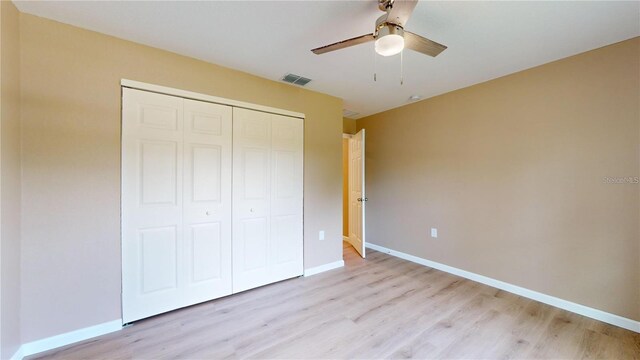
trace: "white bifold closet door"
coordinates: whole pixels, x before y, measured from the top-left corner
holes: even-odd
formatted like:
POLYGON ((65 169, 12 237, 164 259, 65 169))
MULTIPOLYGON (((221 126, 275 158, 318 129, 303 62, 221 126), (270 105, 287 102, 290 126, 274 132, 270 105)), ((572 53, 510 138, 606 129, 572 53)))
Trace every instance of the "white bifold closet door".
POLYGON ((230 294, 232 290, 231 221, 232 107, 148 92, 123 88, 122 163, 122 236, 123 322, 127 323, 164 312, 230 294))
POLYGON ((233 293, 302 275, 303 271, 303 123, 301 119, 238 108, 233 108, 233 293))

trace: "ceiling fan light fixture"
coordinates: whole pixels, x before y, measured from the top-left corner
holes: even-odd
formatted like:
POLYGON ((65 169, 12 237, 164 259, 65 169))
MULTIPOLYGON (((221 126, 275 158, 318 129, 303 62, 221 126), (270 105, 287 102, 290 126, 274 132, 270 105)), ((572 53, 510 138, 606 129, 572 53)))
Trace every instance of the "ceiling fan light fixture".
POLYGON ((391 24, 385 23, 380 26, 375 43, 375 50, 379 55, 386 56, 392 56, 398 54, 404 49, 405 43, 403 35, 404 31, 401 27, 391 24))
POLYGON ((375 50, 379 55, 386 56, 392 56, 397 54, 401 52, 404 48, 404 38, 400 35, 390 34, 385 36, 378 38, 375 43, 375 50))

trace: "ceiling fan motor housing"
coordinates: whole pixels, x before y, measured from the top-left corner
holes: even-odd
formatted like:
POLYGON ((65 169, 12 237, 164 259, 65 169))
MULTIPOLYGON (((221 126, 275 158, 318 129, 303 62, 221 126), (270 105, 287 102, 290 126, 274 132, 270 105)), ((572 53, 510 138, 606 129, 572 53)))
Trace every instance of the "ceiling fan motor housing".
POLYGON ((376 28, 374 35, 377 38, 383 37, 389 35, 396 35, 403 36, 404 34, 404 28, 398 25, 386 22, 383 23, 379 24, 376 28))
POLYGON ((397 34, 401 36, 403 35, 404 30, 402 26, 388 21, 388 14, 386 13, 376 19, 376 21, 374 33, 374 37, 378 38, 390 34, 397 34))

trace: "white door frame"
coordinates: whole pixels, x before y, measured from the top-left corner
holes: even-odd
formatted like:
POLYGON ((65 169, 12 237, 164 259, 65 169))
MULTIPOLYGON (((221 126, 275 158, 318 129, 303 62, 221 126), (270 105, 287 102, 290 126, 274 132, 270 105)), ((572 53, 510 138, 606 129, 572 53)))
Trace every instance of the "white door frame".
POLYGON ((152 84, 126 79, 121 79, 121 86, 127 88, 142 90, 190 99, 203 101, 218 104, 259 111, 269 113, 305 119, 305 114, 297 112, 250 103, 224 98, 204 94, 168 87, 152 84))

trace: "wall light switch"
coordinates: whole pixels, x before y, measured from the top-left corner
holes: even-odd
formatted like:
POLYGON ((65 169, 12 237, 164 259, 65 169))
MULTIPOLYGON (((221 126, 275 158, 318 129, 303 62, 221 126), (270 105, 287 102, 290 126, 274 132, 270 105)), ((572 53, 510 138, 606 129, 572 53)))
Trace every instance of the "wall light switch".
POLYGON ((325 231, 321 230, 323 231, 319 231, 319 240, 324 240, 325 238, 325 231))
POLYGON ((431 228, 431 236, 432 238, 436 238, 438 237, 437 228, 431 228))

